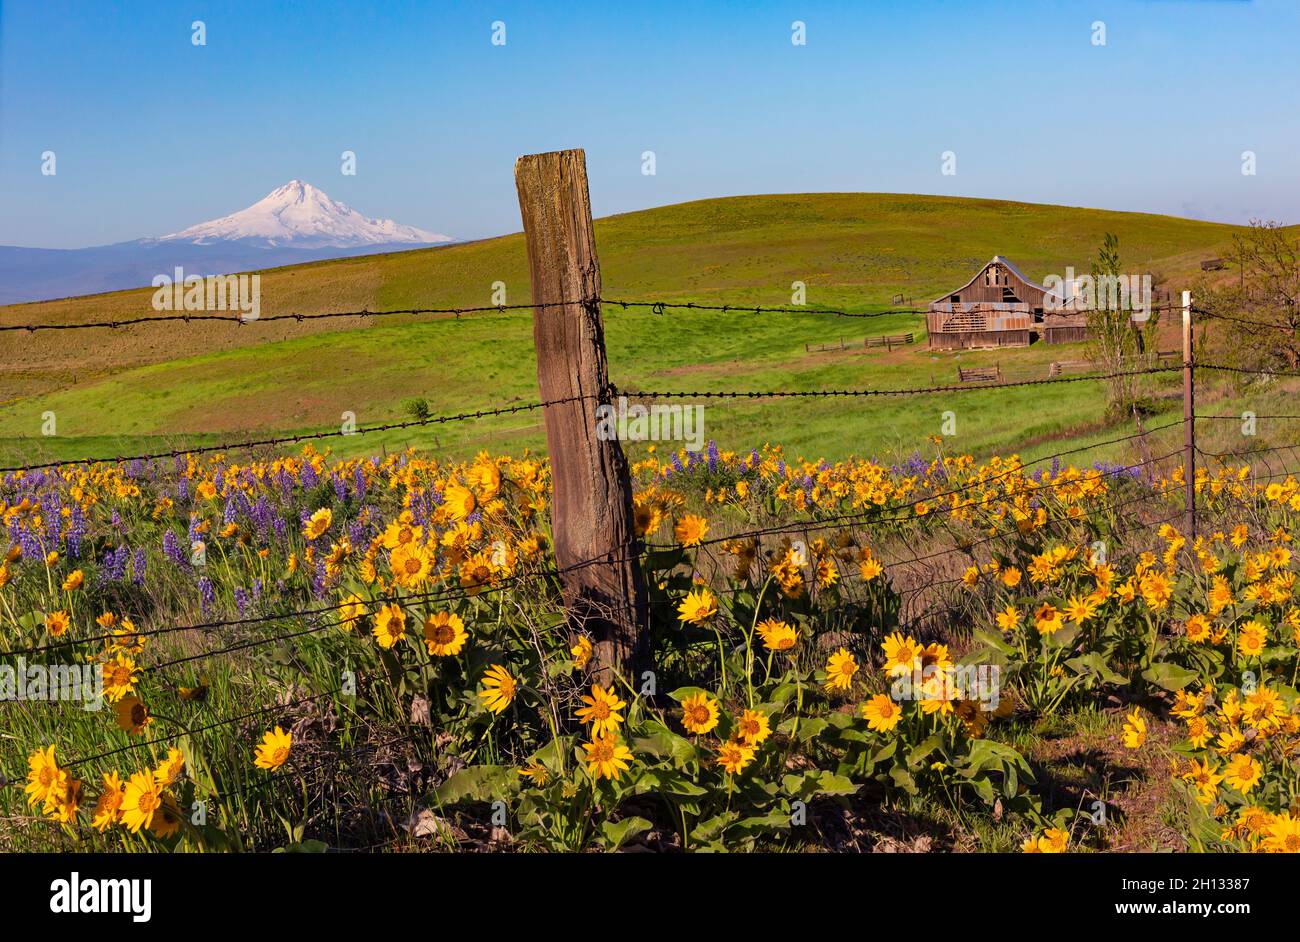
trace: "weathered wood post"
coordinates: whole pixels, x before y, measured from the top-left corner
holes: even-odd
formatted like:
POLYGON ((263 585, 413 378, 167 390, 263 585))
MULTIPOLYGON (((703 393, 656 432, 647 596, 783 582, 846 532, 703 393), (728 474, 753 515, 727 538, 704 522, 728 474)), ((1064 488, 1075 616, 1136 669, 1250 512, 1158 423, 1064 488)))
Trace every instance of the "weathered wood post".
POLYGON ((1195 544, 1197 526, 1195 500, 1195 479, 1196 475, 1195 454, 1194 339, 1192 325, 1192 304, 1190 291, 1182 291, 1183 384, 1184 429, 1185 531, 1189 548, 1195 544))
POLYGON ((552 474, 552 517, 555 555, 570 628, 589 632, 594 642, 593 662, 601 682, 611 683, 613 670, 638 668, 644 654, 642 628, 648 617, 648 602, 637 558, 639 547, 633 523, 629 467, 617 437, 599 434, 597 407, 610 398, 600 304, 601 280, 590 207, 584 150, 578 149, 519 157, 515 173, 531 278, 538 380, 542 402, 572 400, 545 407, 543 415, 552 474))

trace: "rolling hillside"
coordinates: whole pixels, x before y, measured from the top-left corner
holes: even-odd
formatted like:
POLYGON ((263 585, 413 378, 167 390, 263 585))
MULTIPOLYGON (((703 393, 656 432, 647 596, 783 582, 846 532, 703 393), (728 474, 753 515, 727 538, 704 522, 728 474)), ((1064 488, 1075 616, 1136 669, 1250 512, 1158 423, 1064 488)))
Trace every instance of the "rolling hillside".
MULTIPOLYGON (((455 318, 123 328, 119 330, 4 334, 0 373, 0 446, 11 458, 95 454, 336 426, 345 410, 363 424, 405 419, 402 402, 419 396, 438 414, 536 400, 530 316, 525 311, 455 318), (45 412, 58 417, 57 437, 39 435, 45 412)), ((595 223, 606 297, 789 304, 791 281, 807 283, 809 305, 880 310, 898 293, 922 303, 961 282, 993 254, 1007 255, 1034 279, 1070 266, 1085 271, 1105 231, 1118 233, 1126 269, 1151 271, 1174 288, 1192 282, 1203 258, 1228 254, 1234 226, 1168 217, 997 201, 882 194, 816 194, 713 199, 604 218, 595 223)), ((929 354, 922 344, 904 351, 806 354, 803 346, 915 328, 924 339, 919 316, 855 320, 798 315, 651 314, 605 306, 611 377, 621 388, 676 389, 886 387, 952 381, 955 360, 929 354)), ((527 302, 528 286, 522 236, 515 234, 474 243, 301 265, 262 273, 262 314, 387 308, 472 306, 490 303, 493 282, 506 283, 509 303, 527 302)), ((710 404, 705 433, 731 448, 776 440, 820 454, 910 449, 937 429, 939 412, 953 407, 954 393, 943 406, 913 399, 710 404)), ((963 392, 965 448, 1000 447, 1096 430, 1100 398, 1081 384, 1012 394, 1020 418, 1007 419, 1005 397, 963 392)), ((0 323, 69 322, 150 315, 150 289, 0 308, 0 323)), ((391 435, 382 444, 470 448, 489 441, 540 444, 536 412, 391 435)), ((963 364, 1000 361, 1005 371, 1044 376, 1048 361, 1065 357, 1061 347, 964 355, 963 364)), ((375 448, 376 437, 327 440, 341 450, 375 448)))

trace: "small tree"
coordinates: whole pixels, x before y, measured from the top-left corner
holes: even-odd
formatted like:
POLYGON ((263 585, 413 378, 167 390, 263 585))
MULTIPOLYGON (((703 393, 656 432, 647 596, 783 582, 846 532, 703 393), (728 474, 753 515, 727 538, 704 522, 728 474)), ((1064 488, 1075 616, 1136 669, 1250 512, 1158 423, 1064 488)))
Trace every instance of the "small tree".
POLYGON ((1138 420, 1141 398, 1140 376, 1115 374, 1133 373, 1147 366, 1150 361, 1146 332, 1152 328, 1147 320, 1135 320, 1132 310, 1111 304, 1119 296, 1117 292, 1102 290, 1103 285, 1114 283, 1121 277, 1121 260, 1118 237, 1108 232, 1091 267, 1094 289, 1094 301, 1087 312, 1090 358, 1100 370, 1111 376, 1107 381, 1107 416, 1112 419, 1131 414, 1138 420))
POLYGON ((1237 280, 1213 285, 1203 280, 1196 290, 1197 305, 1213 318, 1220 318, 1216 356, 1233 365, 1254 369, 1282 368, 1292 370, 1300 366, 1300 246, 1278 223, 1252 220, 1248 232, 1233 237, 1240 271, 1237 280))
POLYGON ((404 408, 407 414, 415 421, 422 421, 427 420, 431 414, 430 406, 424 398, 413 398, 407 400, 404 404, 404 408))

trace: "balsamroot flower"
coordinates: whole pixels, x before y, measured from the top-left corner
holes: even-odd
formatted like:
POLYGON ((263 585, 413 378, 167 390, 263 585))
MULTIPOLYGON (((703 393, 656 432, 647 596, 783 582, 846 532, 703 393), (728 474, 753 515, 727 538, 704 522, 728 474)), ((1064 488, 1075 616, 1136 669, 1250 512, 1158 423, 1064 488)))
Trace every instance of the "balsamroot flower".
POLYGON ((584 758, 587 763, 588 774, 595 780, 606 779, 618 780, 622 772, 628 769, 634 755, 619 739, 616 733, 610 733, 594 738, 592 742, 584 746, 584 758))
POLYGON ((690 624, 701 625, 706 624, 716 616, 718 611, 716 600, 710 591, 704 587, 699 587, 689 592, 678 607, 679 620, 690 624))
POLYGON ((593 737, 598 737, 615 732, 623 721, 623 717, 619 711, 626 707, 626 703, 610 690, 606 690, 598 684, 594 684, 590 695, 582 695, 582 701, 587 705, 575 711, 576 718, 584 724, 591 724, 593 737))
POLYGON ((481 682, 483 689, 478 693, 486 708, 496 714, 502 713, 510 704, 516 696, 518 688, 517 681, 503 665, 495 664, 488 668, 481 682))
POLYGON ((463 648, 468 637, 463 621, 458 615, 448 612, 438 612, 426 619, 423 629, 424 639, 427 651, 430 655, 441 657, 453 656, 459 654, 463 648))
POLYGON ((852 687, 853 679, 859 668, 858 664, 852 654, 846 649, 841 647, 829 657, 826 667, 826 680, 823 687, 828 691, 839 691, 848 692, 852 687))
POLYGON ((265 733, 261 742, 256 748, 254 764, 258 768, 269 770, 273 770, 283 765, 289 758, 292 745, 292 734, 284 731, 278 724, 274 729, 265 733))
POLYGON ((702 735, 709 732, 717 725, 719 718, 719 710, 716 702, 703 693, 699 693, 686 697, 682 702, 683 715, 682 722, 685 729, 689 732, 696 735, 702 735))

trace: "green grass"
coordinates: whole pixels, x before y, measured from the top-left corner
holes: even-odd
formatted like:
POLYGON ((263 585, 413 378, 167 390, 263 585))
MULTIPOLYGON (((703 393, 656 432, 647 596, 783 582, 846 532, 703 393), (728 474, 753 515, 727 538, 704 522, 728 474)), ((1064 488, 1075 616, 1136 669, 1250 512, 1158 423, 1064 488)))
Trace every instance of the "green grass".
MULTIPOLYGON (((0 452, 8 461, 120 453, 336 427, 348 411, 363 425, 405 420, 402 402, 421 396, 437 415, 537 401, 531 315, 515 312, 453 319, 215 325, 33 334, 0 373, 0 452), (45 412, 56 414, 58 437, 39 436, 45 412)), ((1086 267, 1105 231, 1118 232, 1127 265, 1183 282, 1203 257, 1221 253, 1235 227, 1167 217, 985 200, 878 194, 815 194, 713 199, 610 217, 596 222, 605 296, 785 305, 794 280, 808 284, 808 305, 879 311, 900 293, 921 304, 964 281, 994 253, 1008 255, 1032 277, 1086 267)), ((671 390, 890 388, 952 383, 958 366, 999 362, 1010 378, 1044 378, 1051 359, 1078 359, 1079 348, 1041 346, 990 353, 929 355, 921 316, 900 315, 876 319, 671 312, 663 316, 605 305, 610 377, 620 388, 671 390), (919 344, 894 354, 860 348, 865 335, 915 331, 919 344), (858 350, 807 354, 804 344, 838 343, 841 336, 858 350)), ((1104 440, 1100 386, 1083 383, 986 392, 943 393, 926 397, 706 402, 705 434, 734 449, 778 440, 794 451, 833 458, 852 452, 907 454, 939 429, 944 411, 957 413, 956 447, 970 451, 1014 450, 1024 443, 1104 440)), ((511 304, 529 299, 522 236, 514 235, 448 248, 318 263, 266 272, 262 284, 264 313, 487 304, 494 281, 505 282, 511 304)), ((487 447, 540 447, 544 442, 536 412, 397 432, 326 440, 343 453, 416 445, 455 452, 487 447)), ((0 322, 73 321, 150 314, 148 290, 0 308, 0 322)))

